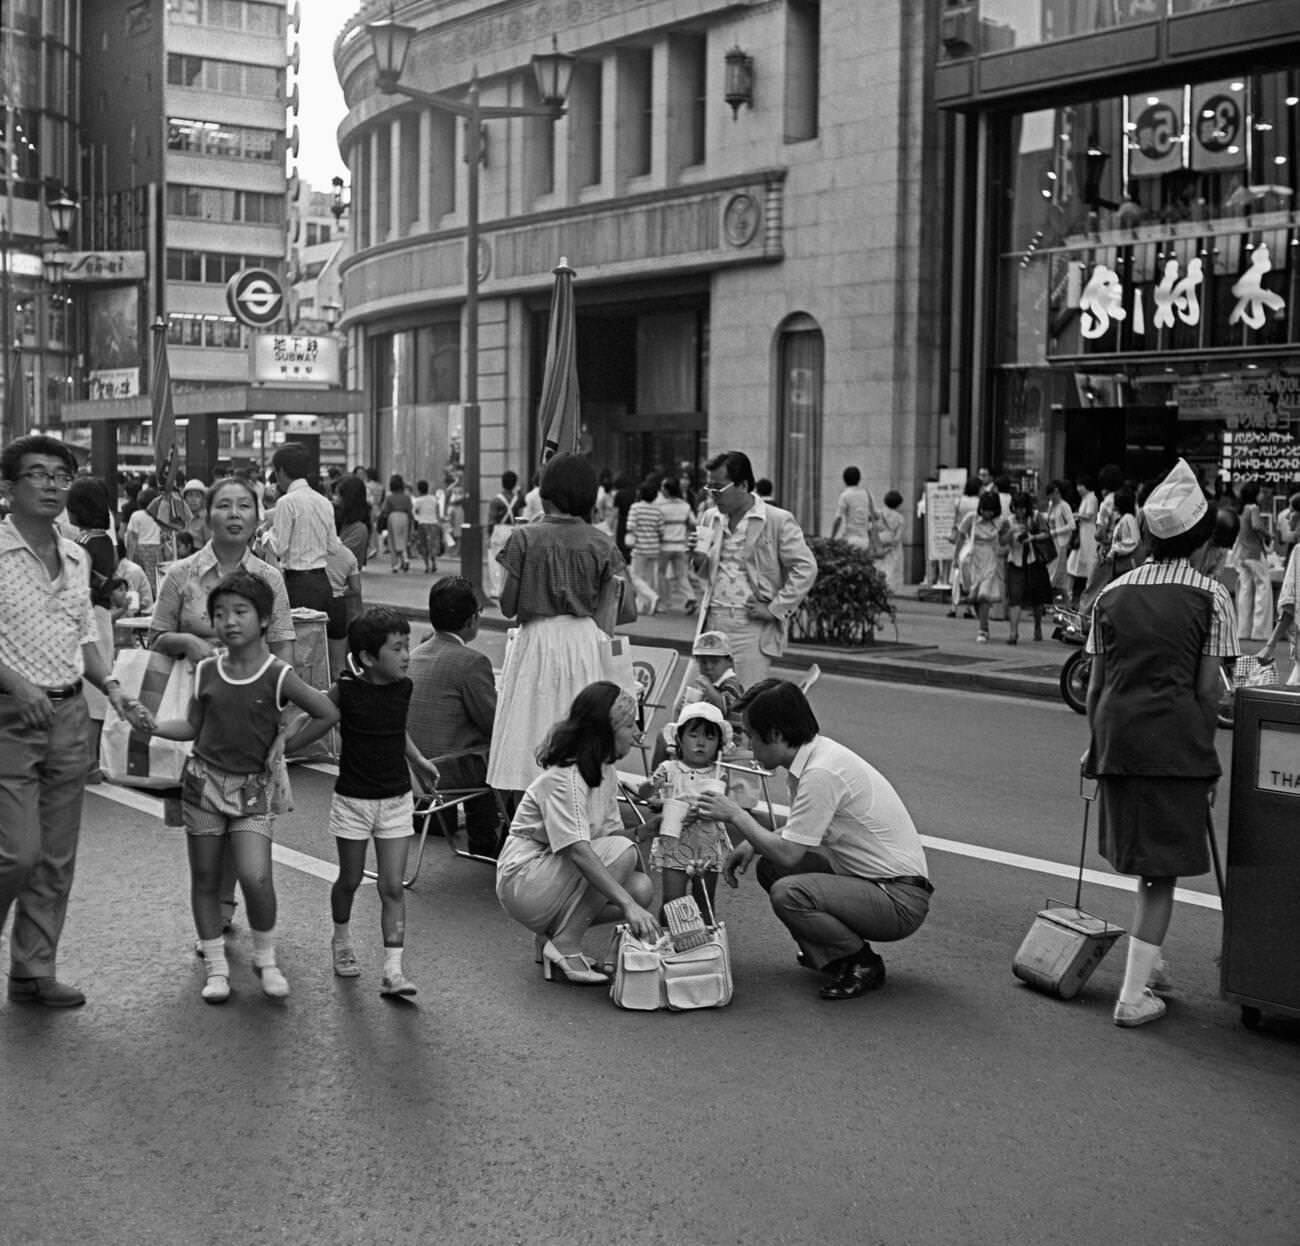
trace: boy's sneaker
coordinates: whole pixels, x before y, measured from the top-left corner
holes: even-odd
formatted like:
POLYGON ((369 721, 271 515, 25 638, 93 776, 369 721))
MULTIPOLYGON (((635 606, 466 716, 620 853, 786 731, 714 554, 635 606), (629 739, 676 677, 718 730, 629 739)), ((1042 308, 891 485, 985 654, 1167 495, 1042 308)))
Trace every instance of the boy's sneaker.
POLYGON ((273 964, 263 966, 253 965, 253 971, 260 979, 263 992, 269 998, 281 999, 288 997, 290 990, 287 980, 277 965, 273 964))
POLYGON ((408 998, 417 995, 417 987, 403 976, 400 972, 391 976, 386 976, 381 979, 380 995, 408 998))
POLYGON ((221 1004, 228 1000, 231 992, 229 978, 223 974, 213 974, 208 976, 201 990, 201 996, 204 1002, 211 1004, 221 1004))
POLYGON ((333 945, 333 969, 336 976, 344 978, 355 978, 360 976, 361 970, 353 948, 345 945, 333 945))

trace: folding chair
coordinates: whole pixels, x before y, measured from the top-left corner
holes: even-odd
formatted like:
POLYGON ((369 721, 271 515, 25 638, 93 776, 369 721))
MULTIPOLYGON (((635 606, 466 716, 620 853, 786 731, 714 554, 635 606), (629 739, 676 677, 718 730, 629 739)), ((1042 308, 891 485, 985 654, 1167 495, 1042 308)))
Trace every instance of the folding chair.
MULTIPOLYGON (((505 819, 499 793, 488 786, 443 789, 437 781, 433 789, 415 796, 414 817, 419 826, 415 860, 409 875, 402 879, 402 886, 409 889, 415 882, 421 867, 428 837, 437 820, 439 828, 435 833, 444 837, 453 856, 495 865, 495 858, 483 855, 458 846, 457 839, 461 832, 458 827, 447 833, 441 828, 439 815, 449 810, 458 812, 463 806, 476 799, 491 799, 496 806, 498 834, 505 819)), ((479 754, 480 750, 467 749, 440 755, 429 759, 435 766, 479 754)), ((365 869, 364 876, 374 879, 377 875, 373 870, 365 869)))

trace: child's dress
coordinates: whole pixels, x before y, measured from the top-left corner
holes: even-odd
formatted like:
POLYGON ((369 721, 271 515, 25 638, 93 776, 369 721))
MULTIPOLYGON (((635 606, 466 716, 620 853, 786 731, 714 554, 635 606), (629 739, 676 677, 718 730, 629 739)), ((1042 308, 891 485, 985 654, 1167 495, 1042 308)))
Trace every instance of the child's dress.
POLYGON ((723 768, 715 763, 695 770, 679 760, 670 759, 662 763, 652 774, 650 782, 657 800, 675 798, 689 801, 692 807, 679 838, 657 835, 651 846, 651 863, 654 868, 687 871, 720 870, 731 850, 731 845, 722 822, 699 819, 696 813, 700 796, 717 781, 727 782, 723 768))

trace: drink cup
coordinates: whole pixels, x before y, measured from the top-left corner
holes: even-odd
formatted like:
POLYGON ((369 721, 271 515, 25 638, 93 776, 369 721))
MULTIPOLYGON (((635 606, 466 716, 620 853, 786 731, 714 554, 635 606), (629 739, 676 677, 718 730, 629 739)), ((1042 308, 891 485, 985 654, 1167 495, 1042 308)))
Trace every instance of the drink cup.
POLYGON ((669 797, 664 800, 663 805, 662 818, 659 833, 665 837, 679 839, 685 819, 689 811, 689 802, 683 799, 669 797))
POLYGON ((691 684, 686 688, 684 696, 683 705, 697 703, 701 700, 702 694, 700 686, 696 684, 691 684))
POLYGON ((727 788, 726 782, 722 779, 718 778, 712 778, 701 781, 697 786, 701 795, 708 793, 712 793, 720 795, 725 795, 727 788))

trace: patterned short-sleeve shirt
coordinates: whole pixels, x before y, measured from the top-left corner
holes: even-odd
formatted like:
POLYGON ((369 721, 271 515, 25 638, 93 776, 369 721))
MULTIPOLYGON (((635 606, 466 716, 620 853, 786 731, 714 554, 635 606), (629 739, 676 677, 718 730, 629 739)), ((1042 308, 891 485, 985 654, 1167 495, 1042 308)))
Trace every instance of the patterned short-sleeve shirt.
MULTIPOLYGON (((208 597, 222 577, 217 557, 210 542, 194 554, 172 565, 160 585, 150 627, 150 643, 166 632, 177 632, 211 639, 215 634, 208 611, 208 597)), ((272 614, 267 636, 268 644, 295 641, 295 631, 291 608, 281 572, 246 549, 240 567, 269 585, 273 594, 272 614)))
POLYGON ((90 596, 89 559, 86 549, 59 537, 58 548, 62 564, 61 572, 52 579, 44 563, 10 519, 0 522, 0 662, 35 685, 47 688, 63 687, 76 681, 84 672, 82 645, 97 642, 90 596))

